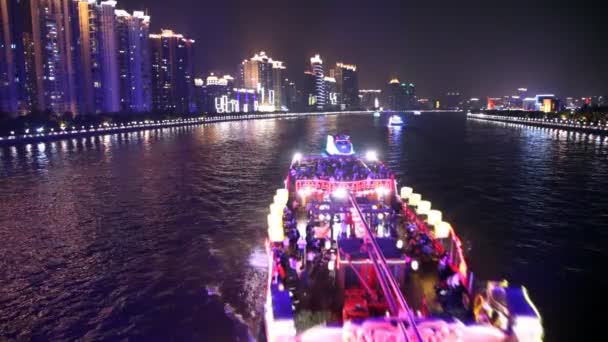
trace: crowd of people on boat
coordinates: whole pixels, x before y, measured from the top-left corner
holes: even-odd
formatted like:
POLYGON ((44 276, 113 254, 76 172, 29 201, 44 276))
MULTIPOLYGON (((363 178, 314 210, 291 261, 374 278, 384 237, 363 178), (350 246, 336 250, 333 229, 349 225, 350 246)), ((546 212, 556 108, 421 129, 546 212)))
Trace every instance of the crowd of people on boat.
POLYGON ((390 178, 390 171, 381 163, 376 163, 364 164, 360 159, 349 157, 343 157, 339 158, 319 158, 311 160, 303 161, 294 164, 290 170, 290 176, 294 179, 306 179, 336 181, 355 181, 369 179, 385 179, 390 178))
POLYGON ((300 234, 297 228, 297 224, 295 214, 295 209, 285 208, 283 218, 285 238, 282 244, 275 244, 272 248, 274 259, 273 275, 275 280, 294 293, 292 300, 295 305, 302 305, 301 301, 311 300, 308 298, 300 298, 296 289, 302 287, 307 288, 314 279, 323 279, 328 280, 327 273, 328 272, 327 265, 335 260, 335 252, 328 248, 326 244, 330 239, 316 239, 312 233, 307 234, 306 238, 300 234))

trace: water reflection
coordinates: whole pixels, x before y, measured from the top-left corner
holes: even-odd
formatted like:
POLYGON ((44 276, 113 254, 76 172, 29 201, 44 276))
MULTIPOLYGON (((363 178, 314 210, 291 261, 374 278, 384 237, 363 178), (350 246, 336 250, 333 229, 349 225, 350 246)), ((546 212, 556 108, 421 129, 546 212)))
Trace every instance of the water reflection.
POLYGON ((605 209, 608 205, 608 154, 606 138, 577 133, 432 115, 423 114, 419 126, 392 129, 370 115, 311 117, 304 119, 244 121, 168 128, 0 148, 0 270, 0 299, 9 310, 0 310, 0 336, 21 336, 25 339, 81 339, 85 336, 105 340, 120 335, 144 339, 171 339, 176 331, 205 340, 233 340, 248 333, 241 322, 257 328, 266 272, 263 248, 267 208, 276 188, 281 186, 293 152, 318 153, 324 148, 327 134, 350 133, 359 152, 374 149, 396 171, 400 184, 411 185, 433 204, 470 244, 470 263, 479 278, 506 278, 526 284, 542 312, 549 331, 559 331, 566 315, 555 298, 579 298, 563 284, 584 284, 595 270, 599 258, 606 258, 605 209))

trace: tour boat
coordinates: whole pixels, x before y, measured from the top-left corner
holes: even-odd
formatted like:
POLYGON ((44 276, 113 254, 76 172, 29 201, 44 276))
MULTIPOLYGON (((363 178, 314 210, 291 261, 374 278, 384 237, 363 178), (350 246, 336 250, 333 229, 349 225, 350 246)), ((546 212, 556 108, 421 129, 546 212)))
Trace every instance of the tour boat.
POLYGON ((417 116, 421 115, 422 114, 421 111, 414 111, 413 114, 417 116))
POLYGON ((404 122, 400 115, 392 115, 389 119, 388 125, 391 126, 403 126, 404 124, 404 122))
POLYGON ((345 135, 328 135, 327 140, 325 152, 331 156, 351 156, 355 154, 353 146, 349 136, 345 135))
POLYGON ((431 203, 410 187, 398 187, 393 172, 371 152, 356 156, 348 136, 329 136, 327 141, 335 146, 339 153, 305 156, 295 153, 282 189, 277 190, 267 218, 268 236, 266 247, 268 258, 268 276, 264 317, 265 333, 268 341, 506 341, 541 341, 544 334, 540 315, 524 287, 501 281, 480 281, 475 279, 466 262, 461 242, 452 225, 445 221, 441 211, 432 208, 431 203), (344 140, 349 144, 343 149, 339 147, 344 140))
POLYGON ((374 117, 380 117, 381 115, 382 114, 378 111, 375 111, 373 114, 374 117))

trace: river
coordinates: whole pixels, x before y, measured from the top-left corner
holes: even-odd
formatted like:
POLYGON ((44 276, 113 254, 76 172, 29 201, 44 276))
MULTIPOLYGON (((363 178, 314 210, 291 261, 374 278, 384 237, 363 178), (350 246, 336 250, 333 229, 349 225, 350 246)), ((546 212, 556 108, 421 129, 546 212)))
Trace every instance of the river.
POLYGON ((386 128, 386 117, 374 118, 369 114, 230 122, 100 136, 0 148, 0 340, 113 340, 117 339, 226 341, 255 339, 264 292, 266 263, 263 247, 267 209, 276 188, 280 187, 293 152, 320 152, 327 134, 350 133, 357 151, 375 150, 397 174, 400 185, 410 185, 441 210, 463 239, 469 263, 478 279, 506 279, 526 285, 543 316, 548 341, 563 340, 585 325, 582 314, 594 297, 594 284, 608 285, 594 273, 608 258, 605 246, 608 241, 608 139, 587 134, 465 119, 460 113, 424 114, 412 127, 386 128))

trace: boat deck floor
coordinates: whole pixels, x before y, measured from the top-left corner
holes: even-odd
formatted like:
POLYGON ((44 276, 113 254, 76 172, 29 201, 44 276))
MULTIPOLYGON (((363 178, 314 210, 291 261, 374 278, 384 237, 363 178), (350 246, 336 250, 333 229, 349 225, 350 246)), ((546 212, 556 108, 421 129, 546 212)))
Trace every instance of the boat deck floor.
POLYGON ((443 311, 442 307, 438 301, 435 289, 435 285, 439 283, 439 275, 437 269, 437 263, 433 261, 429 261, 425 262, 421 262, 419 268, 415 271, 408 267, 402 288, 405 299, 414 311, 423 310, 424 302, 425 301, 429 313, 433 315, 441 314, 443 311))

